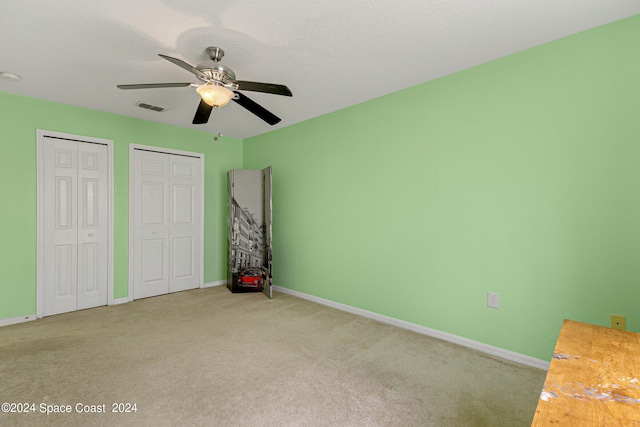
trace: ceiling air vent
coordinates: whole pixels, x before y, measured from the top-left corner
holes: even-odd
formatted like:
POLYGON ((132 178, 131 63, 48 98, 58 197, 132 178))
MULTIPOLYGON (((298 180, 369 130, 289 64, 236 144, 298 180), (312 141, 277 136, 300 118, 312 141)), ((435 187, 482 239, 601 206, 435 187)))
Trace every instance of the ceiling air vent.
POLYGON ((147 109, 158 112, 162 112, 166 110, 165 108, 157 106, 154 106, 143 102, 139 102, 135 104, 141 108, 147 109))

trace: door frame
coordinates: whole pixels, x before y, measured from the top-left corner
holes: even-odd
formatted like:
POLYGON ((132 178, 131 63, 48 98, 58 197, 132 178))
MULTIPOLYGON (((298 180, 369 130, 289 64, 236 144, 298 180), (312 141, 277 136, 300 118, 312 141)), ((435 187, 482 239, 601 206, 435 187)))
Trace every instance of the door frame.
POLYGON ((114 282, 113 278, 114 266, 114 229, 113 222, 114 200, 113 191, 114 187, 113 160, 113 140, 64 133, 40 129, 36 129, 37 197, 37 231, 36 235, 37 243, 36 290, 36 318, 42 318, 44 314, 44 289, 45 285, 44 274, 44 217, 43 213, 44 205, 44 146, 47 137, 86 143, 95 143, 107 146, 107 183, 108 189, 107 204, 107 229, 107 305, 114 305, 114 282))
POLYGON ((200 241, 199 246, 200 253, 199 268, 199 288, 204 288, 204 227, 205 183, 204 154, 160 147, 142 145, 131 143, 129 145, 129 247, 128 249, 129 253, 128 260, 129 264, 128 285, 128 302, 134 301, 133 285, 134 281, 134 271, 133 267, 134 263, 134 222, 133 217, 134 213, 133 209, 134 203, 133 199, 134 189, 134 172, 135 168, 134 149, 142 150, 160 153, 178 155, 199 158, 200 178, 200 212, 199 237, 200 241))

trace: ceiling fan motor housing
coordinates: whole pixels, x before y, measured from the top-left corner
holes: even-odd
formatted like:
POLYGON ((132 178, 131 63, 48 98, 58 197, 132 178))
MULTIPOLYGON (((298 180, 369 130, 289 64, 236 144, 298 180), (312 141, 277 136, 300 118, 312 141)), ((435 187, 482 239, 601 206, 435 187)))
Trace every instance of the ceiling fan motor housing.
MULTIPOLYGON (((209 62, 200 64, 194 67, 203 73, 208 77, 208 81, 227 86, 231 84, 236 78, 235 73, 229 68, 214 62, 209 62)), ((199 79, 204 82, 207 83, 207 80, 199 79)))

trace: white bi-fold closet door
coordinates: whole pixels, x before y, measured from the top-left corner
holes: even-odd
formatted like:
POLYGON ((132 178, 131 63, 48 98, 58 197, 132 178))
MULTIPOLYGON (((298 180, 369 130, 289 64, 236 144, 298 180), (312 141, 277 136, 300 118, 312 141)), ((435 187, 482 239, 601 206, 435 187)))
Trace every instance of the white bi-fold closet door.
POLYGON ((202 272, 203 266, 203 220, 202 210, 203 188, 202 171, 203 155, 176 151, 166 152, 154 147, 131 146, 131 181, 130 272, 130 299, 143 298, 201 287, 203 282, 202 272))
POLYGON ((111 249, 112 245, 111 206, 111 141, 38 130, 37 142, 38 162, 38 262, 37 313, 39 317, 106 305, 110 302, 109 293, 112 289, 111 249))

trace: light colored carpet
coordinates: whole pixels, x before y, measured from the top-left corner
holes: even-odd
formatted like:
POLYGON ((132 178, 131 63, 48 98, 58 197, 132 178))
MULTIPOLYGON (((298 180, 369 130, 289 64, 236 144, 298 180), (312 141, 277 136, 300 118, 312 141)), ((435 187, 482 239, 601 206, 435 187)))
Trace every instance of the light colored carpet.
POLYGON ((86 310, 0 328, 0 402, 34 404, 35 413, 0 414, 0 426, 60 425, 69 426, 418 426, 527 426, 531 423, 546 372, 500 360, 478 352, 281 293, 268 300, 261 294, 233 294, 221 286, 134 301, 123 305, 86 310), (106 414, 78 414, 75 406, 79 404, 105 405, 106 414), (73 413, 47 415, 39 412, 49 405, 71 405, 73 413), (136 413, 111 413, 113 403, 136 403, 136 413))

